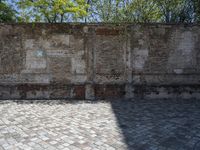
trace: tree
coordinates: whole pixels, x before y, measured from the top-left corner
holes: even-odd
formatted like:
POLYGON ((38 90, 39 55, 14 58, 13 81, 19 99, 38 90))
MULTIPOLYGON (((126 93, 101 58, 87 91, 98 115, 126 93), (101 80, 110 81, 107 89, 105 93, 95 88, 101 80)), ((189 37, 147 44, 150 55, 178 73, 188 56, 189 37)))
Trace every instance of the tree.
POLYGON ((21 10, 21 15, 25 22, 26 21, 33 21, 40 22, 42 21, 52 23, 68 21, 76 20, 80 18, 82 18, 87 15, 87 11, 88 6, 85 0, 19 0, 18 4, 22 11, 21 10))
POLYGON ((114 6, 115 1, 113 0, 91 0, 89 4, 90 4, 89 12, 88 16, 88 20, 92 22, 112 22, 114 21, 113 17, 114 19, 115 4, 114 6))
POLYGON ((131 3, 129 4, 127 12, 128 12, 126 17, 125 20, 128 20, 136 22, 157 22, 161 21, 161 15, 162 15, 160 10, 158 6, 155 2, 154 0, 147 0, 149 1, 143 0, 135 0, 131 3))
POLYGON ((122 22, 142 22, 146 23, 151 22, 176 23, 185 23, 200 22, 200 0, 13 0, 16 1, 19 8, 20 15, 16 15, 21 18, 21 21, 32 22, 48 22, 52 23, 61 22, 77 21, 86 22, 111 22, 115 23, 122 22))
POLYGON ((163 18, 162 22, 169 23, 189 23, 194 22, 195 19, 194 12, 195 5, 194 0, 155 0, 162 13, 163 18))
POLYGON ((195 21, 195 14, 194 16, 195 12, 194 7, 195 6, 193 0, 184 0, 183 3, 183 5, 180 10, 177 17, 176 22, 183 23, 190 23, 195 21))
POLYGON ((143 23, 152 22, 175 23, 189 23, 197 21, 200 21, 200 0, 90 0, 90 7, 88 19, 93 18, 90 20, 101 22, 145 22, 143 23))
POLYGON ((200 0, 192 0, 194 5, 195 21, 197 22, 200 22, 200 0))
POLYGON ((100 22, 156 22, 160 20, 161 14, 157 6, 154 2, 153 0, 106 0, 92 0, 92 2, 90 4, 90 10, 91 14, 89 15, 95 20, 93 21, 97 20, 100 22))
POLYGON ((163 22, 169 23, 172 22, 179 22, 179 19, 181 12, 182 14, 185 7, 184 2, 186 0, 154 0, 157 4, 162 14, 163 18, 163 22))
POLYGON ((16 18, 15 13, 16 13, 9 5, 4 2, 5 1, 0 0, 0 22, 11 22, 15 21, 16 18))

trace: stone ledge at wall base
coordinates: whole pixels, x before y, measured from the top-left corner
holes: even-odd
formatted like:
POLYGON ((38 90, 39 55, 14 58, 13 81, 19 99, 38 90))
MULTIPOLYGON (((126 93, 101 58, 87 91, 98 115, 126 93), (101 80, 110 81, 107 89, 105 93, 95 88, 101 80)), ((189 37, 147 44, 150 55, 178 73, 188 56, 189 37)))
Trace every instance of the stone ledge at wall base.
POLYGON ((75 85, 47 84, 18 84, 14 85, 0 85, 0 99, 43 99, 84 99, 85 97, 85 86, 83 85, 75 85))
POLYGON ((0 85, 0 99, 3 100, 22 100, 20 99, 35 100, 52 99, 68 100, 72 99, 77 100, 103 100, 132 99, 186 99, 190 99, 194 98, 196 99, 200 99, 200 85, 136 85, 114 84, 97 84, 91 85, 93 84, 86 85, 54 84, 18 84, 14 85, 0 85))
POLYGON ((197 85, 133 85, 133 89, 134 97, 137 98, 154 99, 192 99, 192 98, 196 99, 200 99, 200 86, 199 84, 197 85))

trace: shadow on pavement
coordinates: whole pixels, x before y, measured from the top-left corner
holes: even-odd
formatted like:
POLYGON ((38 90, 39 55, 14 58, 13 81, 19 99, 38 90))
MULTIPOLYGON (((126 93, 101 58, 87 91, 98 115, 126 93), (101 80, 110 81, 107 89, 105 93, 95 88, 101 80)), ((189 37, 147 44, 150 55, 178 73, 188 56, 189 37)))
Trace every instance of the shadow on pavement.
POLYGON ((112 108, 124 137, 124 140, 129 150, 200 150, 200 101, 196 100, 147 100, 145 101, 139 100, 137 101, 111 101, 112 108))

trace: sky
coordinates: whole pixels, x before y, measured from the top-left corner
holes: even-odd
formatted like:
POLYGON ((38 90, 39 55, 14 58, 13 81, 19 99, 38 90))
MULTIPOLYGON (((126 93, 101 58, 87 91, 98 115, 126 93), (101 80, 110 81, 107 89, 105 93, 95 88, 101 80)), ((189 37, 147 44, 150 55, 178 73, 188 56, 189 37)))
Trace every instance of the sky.
POLYGON ((17 9, 16 5, 14 3, 18 1, 19 0, 4 0, 9 4, 10 4, 16 9, 17 9))

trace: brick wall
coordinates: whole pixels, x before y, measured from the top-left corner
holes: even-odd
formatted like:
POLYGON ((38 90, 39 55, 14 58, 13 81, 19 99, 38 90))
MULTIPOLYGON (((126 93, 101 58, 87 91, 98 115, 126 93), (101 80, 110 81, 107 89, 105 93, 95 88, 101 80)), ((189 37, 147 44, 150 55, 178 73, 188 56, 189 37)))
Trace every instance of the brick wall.
POLYGON ((176 25, 154 24, 139 24, 135 25, 127 24, 120 25, 114 24, 0 24, 0 99, 80 99, 135 98, 200 98, 200 27, 197 25, 176 25))

